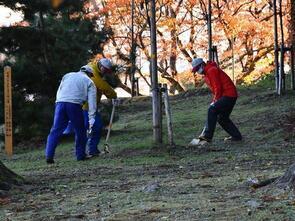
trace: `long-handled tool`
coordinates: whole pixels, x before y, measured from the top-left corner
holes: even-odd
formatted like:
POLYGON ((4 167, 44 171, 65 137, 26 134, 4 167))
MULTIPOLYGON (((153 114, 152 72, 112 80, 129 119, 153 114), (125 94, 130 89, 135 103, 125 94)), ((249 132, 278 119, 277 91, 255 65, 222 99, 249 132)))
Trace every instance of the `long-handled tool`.
POLYGON ((113 104, 111 115, 109 124, 108 129, 108 130, 104 146, 104 152, 106 153, 110 153, 110 147, 108 143, 108 141, 109 139, 112 126, 112 124, 114 116, 115 110, 116 102, 113 98, 112 102, 112 106, 113 104))

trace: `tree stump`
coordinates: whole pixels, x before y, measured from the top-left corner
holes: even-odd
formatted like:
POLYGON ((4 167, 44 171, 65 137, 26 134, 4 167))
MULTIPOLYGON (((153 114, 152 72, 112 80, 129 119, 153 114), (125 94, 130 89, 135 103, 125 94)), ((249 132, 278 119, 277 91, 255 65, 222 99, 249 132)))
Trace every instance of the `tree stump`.
POLYGON ((23 182, 23 178, 16 174, 10 170, 0 161, 0 190, 8 191, 11 187, 13 185, 19 185, 23 182))
POLYGON ((295 163, 288 168, 288 169, 283 176, 280 177, 272 184, 279 188, 294 190, 295 190, 295 163))

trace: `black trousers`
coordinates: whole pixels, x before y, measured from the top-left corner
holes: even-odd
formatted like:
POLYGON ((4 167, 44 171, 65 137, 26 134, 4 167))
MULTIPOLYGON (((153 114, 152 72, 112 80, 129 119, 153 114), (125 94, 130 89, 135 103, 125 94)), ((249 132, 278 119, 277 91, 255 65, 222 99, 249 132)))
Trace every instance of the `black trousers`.
POLYGON ((208 110, 207 121, 202 133, 201 136, 211 141, 213 137, 217 121, 225 131, 231 136, 235 139, 239 140, 243 138, 240 132, 233 122, 232 122, 230 118, 229 118, 232 111, 236 102, 237 98, 227 97, 223 96, 225 97, 222 97, 208 108, 208 110))

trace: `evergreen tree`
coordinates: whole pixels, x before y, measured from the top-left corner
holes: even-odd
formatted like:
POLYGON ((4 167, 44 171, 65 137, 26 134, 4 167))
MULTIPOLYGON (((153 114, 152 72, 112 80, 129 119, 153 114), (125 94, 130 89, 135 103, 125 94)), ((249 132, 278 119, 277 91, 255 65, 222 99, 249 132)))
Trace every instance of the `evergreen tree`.
MULTIPOLYGON (((10 1, 0 1, 0 5, 3 5, 12 9, 21 11, 24 16, 24 21, 17 25, 9 27, 2 27, 0 31, 0 53, 4 54, 5 60, 0 63, 2 70, 5 65, 11 65, 13 73, 13 107, 14 127, 18 129, 19 133, 17 137, 20 140, 38 136, 43 137, 47 134, 51 124, 53 107, 56 91, 60 80, 65 73, 78 70, 83 65, 94 55, 101 52, 101 44, 107 40, 109 33, 98 26, 96 22, 88 19, 84 17, 83 1, 69 1, 64 3, 58 10, 54 10, 49 3, 51 1, 10 1)), ((0 123, 3 124, 3 113, 1 109, 0 117, 1 117, 0 123)), ((3 78, 1 78, 1 87, 3 87, 3 78)))

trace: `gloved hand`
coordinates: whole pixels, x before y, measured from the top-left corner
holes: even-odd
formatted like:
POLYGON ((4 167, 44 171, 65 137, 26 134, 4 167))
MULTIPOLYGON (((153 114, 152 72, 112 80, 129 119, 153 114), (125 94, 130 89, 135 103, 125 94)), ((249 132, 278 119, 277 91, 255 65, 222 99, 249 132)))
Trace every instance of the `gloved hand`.
POLYGON ((94 118, 90 119, 89 120, 89 127, 87 131, 87 136, 90 137, 92 136, 92 132, 94 132, 92 130, 95 120, 94 118))
POLYGON ((114 98, 116 99, 112 99, 112 104, 115 106, 119 106, 120 102, 120 99, 118 98, 114 98))

